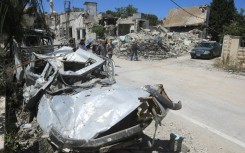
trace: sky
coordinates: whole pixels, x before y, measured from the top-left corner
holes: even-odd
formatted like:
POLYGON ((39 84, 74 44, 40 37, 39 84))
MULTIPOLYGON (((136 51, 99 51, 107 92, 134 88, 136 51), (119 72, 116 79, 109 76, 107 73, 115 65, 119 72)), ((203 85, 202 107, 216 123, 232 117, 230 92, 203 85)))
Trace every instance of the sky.
MULTIPOLYGON (((124 7, 130 4, 131 4, 136 8, 138 8, 138 12, 140 12, 148 14, 153 14, 157 15, 159 20, 161 20, 165 17, 166 17, 169 11, 174 8, 179 8, 175 4, 170 1, 172 0, 70 0, 71 4, 71 7, 75 7, 84 8, 85 10, 85 6, 82 4, 86 1, 93 2, 97 2, 98 4, 97 6, 98 12, 105 12, 106 10, 110 10, 115 11, 115 8, 124 7)), ((187 7, 198 6, 208 4, 210 4, 212 0, 175 0, 176 3, 183 7, 187 7)), ((54 4, 54 10, 58 13, 63 12, 64 10, 64 0, 53 0, 54 4)), ((245 0, 234 0, 237 9, 239 12, 241 7, 245 9, 245 0)), ((48 0, 43 0, 44 2, 44 8, 45 12, 50 12, 48 0)))

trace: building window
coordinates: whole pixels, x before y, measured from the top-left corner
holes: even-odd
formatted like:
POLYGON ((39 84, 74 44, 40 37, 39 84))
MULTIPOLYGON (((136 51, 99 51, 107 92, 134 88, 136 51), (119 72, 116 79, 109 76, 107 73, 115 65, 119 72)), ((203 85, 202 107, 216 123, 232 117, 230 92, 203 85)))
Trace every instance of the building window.
POLYGON ((80 29, 77 29, 77 40, 80 40, 80 29))
POLYGON ((74 37, 72 35, 72 27, 69 27, 69 38, 70 38, 74 37))
POLYGON ((86 30, 84 29, 82 29, 82 38, 85 38, 86 36, 86 30))

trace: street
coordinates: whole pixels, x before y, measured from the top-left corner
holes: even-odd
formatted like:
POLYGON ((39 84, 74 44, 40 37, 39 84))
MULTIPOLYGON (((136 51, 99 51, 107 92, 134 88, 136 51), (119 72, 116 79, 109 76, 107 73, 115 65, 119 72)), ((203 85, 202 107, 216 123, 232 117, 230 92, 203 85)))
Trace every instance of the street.
MULTIPOLYGON (((190 59, 189 54, 181 57, 168 59, 160 61, 147 61, 143 60, 137 61, 131 61, 114 57, 113 56, 116 66, 116 79, 118 84, 128 86, 134 86, 138 87, 149 84, 163 84, 166 92, 171 99, 176 102, 180 100, 182 102, 183 108, 179 111, 170 111, 167 116, 163 121, 163 126, 158 129, 157 136, 158 139, 169 139, 169 133, 174 132, 185 137, 184 144, 188 145, 190 152, 227 153, 240 153, 245 152, 245 93, 245 76, 233 74, 213 67, 212 63, 213 63, 215 59, 210 60, 190 59)), ((144 131, 150 136, 153 136, 154 127, 154 123, 144 131)))

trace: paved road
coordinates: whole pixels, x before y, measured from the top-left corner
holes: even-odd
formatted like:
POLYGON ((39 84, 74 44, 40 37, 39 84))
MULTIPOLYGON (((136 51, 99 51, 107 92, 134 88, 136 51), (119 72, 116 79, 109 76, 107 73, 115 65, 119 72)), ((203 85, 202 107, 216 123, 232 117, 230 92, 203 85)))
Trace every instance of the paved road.
MULTIPOLYGON (((185 143, 190 146, 191 152, 222 152, 227 153, 232 152, 236 153, 245 151, 245 76, 237 75, 213 68, 212 64, 215 59, 211 60, 196 60, 190 59, 189 55, 187 55, 182 57, 169 59, 161 61, 130 61, 122 59, 114 58, 116 65, 117 82, 122 85, 133 86, 142 86, 146 84, 157 84, 162 83, 164 86, 166 91, 173 101, 181 100, 183 105, 183 109, 176 112, 171 111, 168 116, 164 121, 165 126, 164 130, 160 130, 159 137, 161 139, 166 136, 167 132, 175 131, 185 136, 185 143)), ((152 133, 152 125, 146 132, 152 133)))

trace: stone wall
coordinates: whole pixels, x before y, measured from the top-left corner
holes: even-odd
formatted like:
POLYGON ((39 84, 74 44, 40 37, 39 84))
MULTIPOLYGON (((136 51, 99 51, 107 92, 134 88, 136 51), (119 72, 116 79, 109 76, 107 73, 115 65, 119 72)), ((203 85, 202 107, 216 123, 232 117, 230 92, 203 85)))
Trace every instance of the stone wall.
POLYGON ((245 47, 241 47, 241 37, 239 36, 233 36, 228 35, 224 36, 222 51, 221 59, 223 64, 226 65, 235 65, 241 68, 245 68, 245 47))
POLYGON ((238 60, 239 65, 241 65, 243 69, 244 68, 245 70, 245 47, 240 47, 238 50, 237 58, 238 60))

